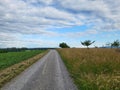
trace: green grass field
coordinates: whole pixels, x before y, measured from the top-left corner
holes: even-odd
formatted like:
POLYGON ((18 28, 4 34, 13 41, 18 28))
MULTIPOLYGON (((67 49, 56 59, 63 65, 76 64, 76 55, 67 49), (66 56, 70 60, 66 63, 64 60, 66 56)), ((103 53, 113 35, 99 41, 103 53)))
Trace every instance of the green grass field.
POLYGON ((1 53, 0 54, 0 70, 2 70, 15 64, 23 61, 36 55, 40 53, 44 52, 44 50, 33 50, 31 51, 27 51, 15 52, 1 53))
POLYGON ((118 52, 114 49, 81 49, 58 49, 59 52, 64 62, 67 67, 67 68, 70 73, 70 74, 73 79, 79 90, 120 90, 120 52, 118 52))

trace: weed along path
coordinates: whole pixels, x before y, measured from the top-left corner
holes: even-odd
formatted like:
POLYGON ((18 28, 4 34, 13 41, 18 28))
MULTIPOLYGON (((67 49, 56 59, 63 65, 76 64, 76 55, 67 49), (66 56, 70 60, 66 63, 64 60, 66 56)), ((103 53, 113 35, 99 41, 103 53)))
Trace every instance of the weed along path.
POLYGON ((39 60, 34 64, 27 69, 15 78, 8 83, 2 88, 0 89, 3 90, 77 90, 76 86, 73 84, 72 80, 69 76, 69 74, 60 57, 57 51, 55 50, 50 50, 48 54, 43 57, 43 58, 39 60))

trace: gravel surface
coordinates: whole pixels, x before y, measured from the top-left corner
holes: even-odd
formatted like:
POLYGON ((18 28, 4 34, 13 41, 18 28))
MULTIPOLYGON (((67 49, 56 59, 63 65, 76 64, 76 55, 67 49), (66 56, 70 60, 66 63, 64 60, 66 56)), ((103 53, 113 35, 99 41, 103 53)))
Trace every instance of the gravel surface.
POLYGON ((1 90, 77 90, 76 86, 73 83, 72 79, 70 77, 68 72, 66 68, 57 51, 55 50, 50 50, 50 52, 41 59, 39 60, 23 72, 4 86, 1 90))

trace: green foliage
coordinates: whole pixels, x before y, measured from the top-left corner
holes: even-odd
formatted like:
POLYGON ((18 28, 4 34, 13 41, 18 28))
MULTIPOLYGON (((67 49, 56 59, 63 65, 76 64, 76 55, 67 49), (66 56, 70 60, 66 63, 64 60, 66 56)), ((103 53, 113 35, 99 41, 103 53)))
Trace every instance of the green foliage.
POLYGON ((87 46, 89 46, 95 42, 96 41, 86 40, 85 41, 80 43, 83 45, 88 47, 87 48, 89 47, 87 46))
POLYGON ((16 52, 12 52, 4 53, 0 53, 0 70, 4 69, 10 66, 25 60, 34 56, 44 51, 42 50, 33 50, 31 51, 16 52))
POLYGON ((111 42, 111 47, 115 47, 118 48, 120 45, 120 41, 119 40, 115 40, 112 44, 111 42))
POLYGON ((0 53, 7 53, 9 51, 5 50, 0 50, 0 53))
POLYGON ((65 43, 63 42, 59 44, 59 47, 64 48, 71 48, 65 43))

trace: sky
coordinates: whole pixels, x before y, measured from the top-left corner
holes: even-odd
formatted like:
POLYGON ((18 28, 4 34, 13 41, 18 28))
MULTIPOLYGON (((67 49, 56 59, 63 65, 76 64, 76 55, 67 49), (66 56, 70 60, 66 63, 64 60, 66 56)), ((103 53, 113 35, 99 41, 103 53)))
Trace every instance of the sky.
POLYGON ((119 39, 120 41, 120 0, 0 0, 0 48, 13 47, 27 47, 31 48, 36 47, 59 47, 59 43, 64 42, 65 42, 71 47, 84 47, 81 45, 81 41, 90 40, 95 41, 95 43, 91 46, 102 46, 106 44, 108 42, 114 42, 112 41, 119 39))

